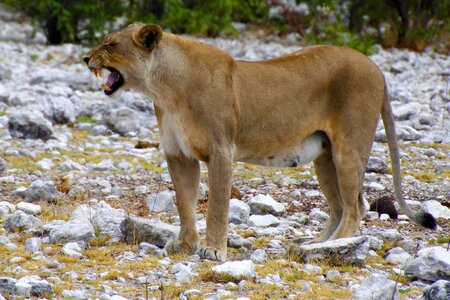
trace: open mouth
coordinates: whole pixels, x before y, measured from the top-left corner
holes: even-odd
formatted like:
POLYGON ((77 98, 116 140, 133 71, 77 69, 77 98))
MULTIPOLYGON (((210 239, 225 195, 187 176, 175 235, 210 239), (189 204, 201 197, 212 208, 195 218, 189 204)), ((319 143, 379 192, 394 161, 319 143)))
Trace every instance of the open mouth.
POLYGON ((102 81, 105 80, 101 85, 101 86, 104 91, 105 95, 111 95, 115 93, 124 83, 124 79, 121 73, 116 69, 112 67, 106 67, 102 68, 90 68, 91 72, 97 77, 102 79, 102 81))

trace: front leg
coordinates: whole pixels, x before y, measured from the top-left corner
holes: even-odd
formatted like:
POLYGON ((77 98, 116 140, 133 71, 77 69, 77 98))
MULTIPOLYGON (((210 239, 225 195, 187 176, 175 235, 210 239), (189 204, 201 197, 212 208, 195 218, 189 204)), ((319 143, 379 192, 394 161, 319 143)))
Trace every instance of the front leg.
POLYGON ((209 192, 207 213, 206 244, 200 249, 199 254, 201 258, 216 260, 226 260, 227 252, 228 219, 229 205, 231 190, 232 158, 231 155, 225 151, 215 151, 208 161, 208 172, 209 192))
POLYGON ((197 252, 200 244, 198 234, 196 228, 195 214, 198 195, 198 189, 200 177, 200 171, 199 162, 196 160, 188 158, 182 155, 174 156, 166 154, 169 171, 175 188, 176 194, 177 209, 180 217, 181 228, 178 240, 174 240, 170 241, 165 245, 165 249, 170 253, 181 252, 189 254, 193 254, 197 252))

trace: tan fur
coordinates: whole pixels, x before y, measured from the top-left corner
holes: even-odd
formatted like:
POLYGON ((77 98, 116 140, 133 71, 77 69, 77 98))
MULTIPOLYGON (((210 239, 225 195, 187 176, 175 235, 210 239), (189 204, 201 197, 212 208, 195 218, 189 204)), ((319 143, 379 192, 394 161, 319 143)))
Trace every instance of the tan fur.
MULTIPOLYGON (((122 30, 107 36, 102 44, 91 51, 86 60, 91 68, 114 67, 122 73, 125 81, 124 87, 139 90, 153 100, 160 129, 162 145, 165 151, 172 180, 176 190, 178 209, 181 221, 181 232, 178 240, 169 242, 165 249, 172 251, 198 252, 204 258, 222 260, 226 258, 227 248, 228 212, 233 161, 246 161, 263 165, 292 166, 313 158, 319 182, 331 208, 330 218, 326 228, 315 242, 353 236, 365 212, 362 194, 362 181, 382 107, 390 105, 386 95, 384 78, 378 67, 362 54, 346 48, 331 46, 318 46, 306 48, 293 54, 266 61, 256 62, 237 61, 214 47, 164 32, 155 25, 134 24, 122 30), (206 242, 201 248, 195 226, 195 212, 199 180, 199 160, 208 165, 209 197, 207 215, 206 242)), ((396 148, 396 141, 389 136, 391 144, 396 148)))

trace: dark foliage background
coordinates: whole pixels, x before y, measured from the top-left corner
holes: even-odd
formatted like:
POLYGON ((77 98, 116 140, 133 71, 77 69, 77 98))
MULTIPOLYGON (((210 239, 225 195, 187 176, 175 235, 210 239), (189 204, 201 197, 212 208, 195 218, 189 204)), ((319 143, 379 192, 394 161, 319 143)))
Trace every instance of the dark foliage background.
POLYGON ((0 2, 30 17, 36 26, 44 29, 49 44, 57 44, 67 42, 93 42, 105 33, 131 22, 137 21, 151 23, 158 23, 176 33, 183 33, 216 36, 220 34, 237 34, 233 22, 245 23, 248 28, 256 28, 281 35, 296 32, 300 34, 307 43, 323 43, 345 45, 369 54, 376 42, 386 47, 407 47, 421 52, 426 46, 437 43, 444 44, 444 52, 449 50, 448 40, 449 34, 450 1, 434 0, 289 0, 166 0, 84 0, 77 1, 68 0, 0 0, 0 2))

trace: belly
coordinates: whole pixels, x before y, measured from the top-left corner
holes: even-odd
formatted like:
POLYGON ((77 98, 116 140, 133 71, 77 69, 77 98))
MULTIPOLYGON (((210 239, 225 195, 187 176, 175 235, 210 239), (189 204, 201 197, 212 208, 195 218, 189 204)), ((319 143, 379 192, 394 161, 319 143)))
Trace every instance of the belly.
POLYGON ((301 142, 293 147, 290 147, 276 153, 272 153, 269 149, 265 155, 254 156, 250 153, 241 153, 238 148, 236 151, 235 160, 241 162, 270 167, 296 167, 314 160, 324 152, 329 142, 327 136, 322 132, 317 132, 302 140, 301 142))

